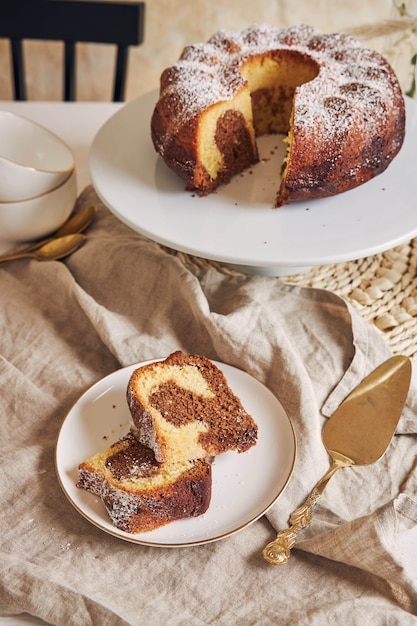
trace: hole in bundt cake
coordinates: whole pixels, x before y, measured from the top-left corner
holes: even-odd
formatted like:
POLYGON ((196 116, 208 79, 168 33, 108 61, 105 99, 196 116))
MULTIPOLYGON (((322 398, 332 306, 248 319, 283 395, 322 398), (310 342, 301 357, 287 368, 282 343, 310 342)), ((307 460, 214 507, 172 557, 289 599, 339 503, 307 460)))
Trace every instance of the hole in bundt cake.
POLYGON ((259 160, 255 137, 265 135, 282 134, 287 136, 286 142, 291 142, 290 123, 295 90, 298 86, 314 79, 319 73, 319 65, 308 56, 299 52, 287 50, 272 51, 270 56, 260 55, 251 57, 242 66, 241 73, 248 85, 248 90, 241 93, 233 99, 233 109, 226 101, 213 106, 204 114, 204 123, 200 125, 199 133, 214 137, 214 141, 200 141, 200 146, 204 146, 204 150, 199 155, 202 166, 200 180, 206 179, 208 187, 210 178, 216 181, 216 186, 221 182, 228 182, 237 173, 249 167, 259 160))
POLYGON ((270 134, 283 134, 287 143, 286 154, 281 169, 281 179, 285 178, 292 138, 293 101, 296 88, 301 85, 311 81, 319 74, 319 65, 308 56, 297 51, 283 50, 272 52, 270 57, 261 56, 253 58, 242 67, 242 74, 248 82, 252 105, 253 123, 255 131, 255 136, 270 134))
POLYGON ((295 88, 314 79, 319 74, 319 65, 309 57, 299 52, 287 50, 271 52, 270 57, 260 56, 251 58, 242 66, 242 75, 248 81, 248 85, 251 96, 254 128, 257 136, 265 134, 288 133, 290 126, 290 121, 295 88))

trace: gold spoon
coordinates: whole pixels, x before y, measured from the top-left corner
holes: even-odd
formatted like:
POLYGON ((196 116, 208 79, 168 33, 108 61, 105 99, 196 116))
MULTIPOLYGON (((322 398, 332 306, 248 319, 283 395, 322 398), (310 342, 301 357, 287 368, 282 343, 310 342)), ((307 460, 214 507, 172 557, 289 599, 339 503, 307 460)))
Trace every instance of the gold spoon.
POLYGON ((79 248, 84 243, 86 236, 78 233, 74 233, 65 236, 50 240, 34 250, 26 250, 13 254, 1 257, 0 260, 0 264, 14 260, 25 258, 34 258, 40 261, 47 261, 60 259, 70 254, 79 248))
POLYGON ((82 232, 90 225, 94 218, 97 210, 95 206, 88 206, 76 213, 71 215, 58 230, 48 237, 37 241, 23 248, 18 252, 26 253, 39 248, 51 240, 51 239, 82 232))

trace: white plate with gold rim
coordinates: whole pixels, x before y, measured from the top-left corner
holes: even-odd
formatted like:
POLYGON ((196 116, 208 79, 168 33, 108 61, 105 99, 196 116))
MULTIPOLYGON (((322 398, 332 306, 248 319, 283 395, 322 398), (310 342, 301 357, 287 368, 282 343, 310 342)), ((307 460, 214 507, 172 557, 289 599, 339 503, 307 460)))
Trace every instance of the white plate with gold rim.
POLYGON ((208 512, 196 518, 176 521, 150 532, 132 534, 119 530, 112 524, 100 499, 85 490, 76 487, 79 463, 108 446, 128 432, 130 415, 126 400, 126 390, 129 378, 134 369, 143 363, 123 368, 102 379, 85 392, 70 410, 61 427, 56 446, 56 470, 61 487, 74 508, 95 526, 110 534, 133 543, 163 547, 181 547, 209 543, 229 536, 246 527, 268 511, 283 492, 291 476, 295 464, 296 446, 293 427, 281 404, 270 390, 250 375, 232 366, 215 362, 225 375, 231 388, 258 424, 258 442, 245 453, 228 452, 216 457, 212 475, 212 497, 208 512))
POLYGON ((95 188, 100 198, 122 222, 151 239, 176 250, 235 266, 246 271, 276 275, 291 274, 313 266, 354 260, 384 251, 408 241, 417 234, 417 221, 415 215, 415 178, 417 158, 417 101, 406 98, 407 119, 405 140, 401 150, 386 171, 360 187, 333 197, 309 202, 299 202, 277 209, 272 208, 279 181, 279 174, 285 151, 280 135, 259 138, 261 162, 212 194, 202 197, 184 190, 185 183, 172 172, 155 152, 150 138, 150 121, 157 94, 152 92, 128 103, 103 125, 94 139, 90 153, 90 173, 95 188))

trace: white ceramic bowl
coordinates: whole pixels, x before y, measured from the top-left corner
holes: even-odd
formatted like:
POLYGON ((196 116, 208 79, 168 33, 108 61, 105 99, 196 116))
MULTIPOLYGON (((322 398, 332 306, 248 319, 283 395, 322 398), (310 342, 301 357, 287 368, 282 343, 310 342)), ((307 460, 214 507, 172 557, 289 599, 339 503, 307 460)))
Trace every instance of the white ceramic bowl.
POLYGON ((65 182, 54 190, 40 196, 19 202, 0 202, 0 239, 15 242, 28 241, 47 236, 60 227, 72 212, 77 196, 76 173, 74 169, 65 182))
POLYGON ((69 178, 75 167, 75 158, 73 152, 63 141, 48 130, 27 119, 4 110, 0 110, 0 202, 9 202, 26 200, 46 193, 58 187, 69 178))

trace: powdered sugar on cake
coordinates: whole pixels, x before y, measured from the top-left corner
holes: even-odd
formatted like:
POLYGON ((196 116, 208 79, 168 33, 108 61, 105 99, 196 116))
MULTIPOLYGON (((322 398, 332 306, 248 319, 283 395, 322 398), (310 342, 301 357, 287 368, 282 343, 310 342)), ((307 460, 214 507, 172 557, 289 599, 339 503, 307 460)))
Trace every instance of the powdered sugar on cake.
POLYGON ((186 123, 206 107, 221 101, 230 100, 246 82, 239 71, 242 65, 251 57, 275 50, 291 50, 310 57, 318 64, 319 72, 315 79, 297 88, 297 111, 299 124, 317 124, 318 115, 330 125, 334 125, 334 116, 344 100, 354 104, 355 119, 339 116, 344 124, 357 123, 366 123, 366 114, 384 115, 385 108, 384 104, 390 97, 390 92, 387 88, 387 71, 382 58, 378 53, 363 47, 356 39, 341 33, 323 35, 311 27, 303 25, 283 30, 267 25, 255 25, 241 32, 218 31, 208 42, 188 46, 177 63, 169 69, 171 86, 165 85, 164 95, 168 98, 175 93, 175 114, 179 125, 186 123))
POLYGON ((384 171, 401 148, 405 132, 405 107, 400 85, 392 68, 378 52, 363 47, 360 42, 345 34, 323 34, 311 27, 303 25, 285 29, 264 25, 255 25, 241 32, 218 31, 207 43, 194 44, 185 48, 178 62, 162 72, 159 98, 151 118, 151 133, 154 147, 167 163, 186 183, 186 189, 208 194, 258 161, 256 136, 271 133, 285 134, 288 148, 282 170, 276 174, 281 180, 274 206, 279 207, 290 202, 323 198, 347 191, 366 182, 384 171))

